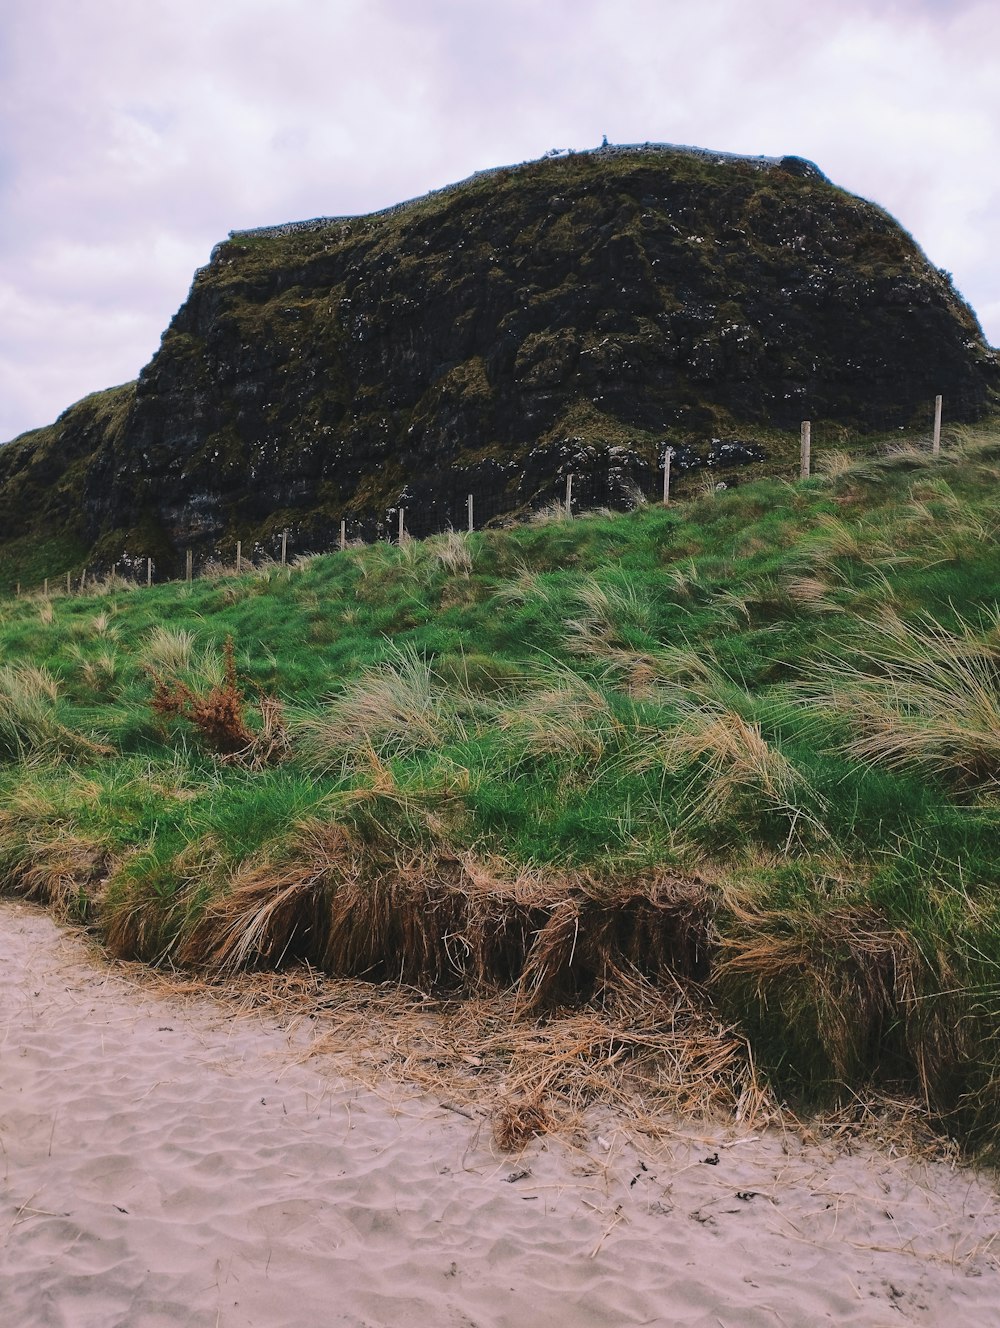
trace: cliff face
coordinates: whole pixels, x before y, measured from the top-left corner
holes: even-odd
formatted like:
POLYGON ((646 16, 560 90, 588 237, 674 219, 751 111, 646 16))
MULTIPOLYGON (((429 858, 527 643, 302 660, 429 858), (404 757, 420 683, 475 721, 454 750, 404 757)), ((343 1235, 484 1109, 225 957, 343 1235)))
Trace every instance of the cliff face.
POLYGON ((948 397, 950 418, 983 411, 996 381, 996 364, 971 311, 899 226, 881 210, 834 187, 807 162, 722 157, 681 150, 636 149, 573 155, 492 172, 380 215, 234 234, 215 250, 136 385, 81 402, 54 425, 0 449, 0 506, 15 523, 26 472, 41 465, 39 492, 104 558, 151 553, 167 564, 186 543, 208 550, 237 538, 263 540, 288 527, 298 547, 327 546, 344 518, 369 532, 403 500, 413 532, 461 522, 466 493, 473 492, 483 511, 514 510, 555 493, 556 476, 571 469, 591 501, 608 501, 634 481, 649 485, 662 442, 697 443, 753 425, 794 429, 803 417, 879 429, 907 423, 939 391, 948 397))

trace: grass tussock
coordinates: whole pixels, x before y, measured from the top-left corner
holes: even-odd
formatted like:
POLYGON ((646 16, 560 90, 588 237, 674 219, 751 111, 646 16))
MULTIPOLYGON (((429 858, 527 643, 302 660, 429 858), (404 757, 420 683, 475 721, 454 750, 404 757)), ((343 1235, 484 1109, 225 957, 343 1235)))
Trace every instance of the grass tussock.
POLYGON ((735 904, 728 920, 711 982, 729 1008, 747 1011, 758 1032, 758 1046, 783 1060, 785 1072, 810 1094, 863 1083, 895 1040, 897 1058, 901 1053, 900 1030, 922 984, 917 977, 922 957, 909 936, 872 910, 844 904, 814 911, 761 909, 735 904))
POLYGON ((817 693, 824 703, 845 716, 855 733, 844 749, 859 761, 893 769, 916 768, 953 782, 995 790, 1000 784, 1000 649, 987 633, 964 621, 953 631, 928 617, 915 624, 887 615, 881 621, 864 625, 864 644, 856 646, 849 660, 827 660, 816 670, 823 689, 817 693))
POLYGON ((666 749, 666 763, 690 772, 687 819, 720 826, 744 818, 760 819, 761 815, 775 815, 788 824, 788 848, 798 828, 822 832, 816 814, 823 800, 809 788, 808 781, 782 751, 763 737, 760 723, 749 720, 737 711, 711 702, 698 705, 685 715, 671 736, 666 749))
POLYGON ((0 760, 23 762, 30 759, 46 757, 55 758, 71 755, 107 755, 111 750, 64 723, 60 715, 60 689, 56 680, 46 668, 27 664, 0 666, 0 760))
POLYGON ((302 718, 297 729, 302 755, 311 768, 324 773, 353 765, 371 752, 381 761, 436 748, 462 731, 461 716, 427 658, 408 648, 394 652, 387 660, 365 671, 355 682, 319 712, 302 718))

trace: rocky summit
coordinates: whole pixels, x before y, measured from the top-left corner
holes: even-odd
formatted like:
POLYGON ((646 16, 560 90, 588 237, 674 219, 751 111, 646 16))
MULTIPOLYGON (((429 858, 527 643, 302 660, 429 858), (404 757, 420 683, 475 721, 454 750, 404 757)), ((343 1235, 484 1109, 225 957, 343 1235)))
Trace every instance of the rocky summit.
POLYGON ((56 531, 80 555, 103 565, 153 556, 161 572, 177 571, 186 548, 229 554, 236 538, 270 551, 283 530, 296 550, 334 545, 343 519, 352 537, 391 528, 400 505, 412 534, 464 523, 468 493, 482 517, 522 512, 556 497, 570 472, 580 502, 620 504, 655 488, 657 461, 667 443, 691 466, 764 457, 770 431, 795 430, 805 417, 874 432, 911 424, 937 392, 949 400, 949 418, 975 419, 991 405, 997 385, 997 361, 969 307, 896 222, 879 207, 845 192, 802 158, 756 158, 653 145, 565 154, 495 170, 371 216, 320 219, 232 234, 216 247, 137 382, 87 397, 50 425, 0 447, 0 531, 13 544, 56 531))

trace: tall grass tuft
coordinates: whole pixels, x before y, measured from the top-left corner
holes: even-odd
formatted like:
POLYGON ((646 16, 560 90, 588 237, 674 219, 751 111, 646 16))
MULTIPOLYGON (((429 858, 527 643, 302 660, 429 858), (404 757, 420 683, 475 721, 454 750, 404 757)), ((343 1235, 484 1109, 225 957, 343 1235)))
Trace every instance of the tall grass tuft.
POLYGON ((53 756, 72 753, 106 754, 108 749, 69 728, 60 717, 58 683, 44 667, 22 664, 0 666, 0 760, 23 761, 34 756, 53 756))
POLYGON ((725 1009, 736 1012, 757 1049, 757 1056, 781 1083, 808 1097, 827 1096, 863 1086, 876 1071, 890 1077, 903 1069, 899 1059, 906 1055, 903 1020, 926 983, 923 960, 913 937, 868 906, 815 899, 811 904, 771 910, 728 898, 721 927, 720 952, 713 967, 711 986, 725 1009))
POLYGON ((609 743, 622 730, 607 697, 599 687, 565 666, 551 661, 534 671, 534 689, 498 705, 495 712, 496 723, 504 737, 504 744, 514 759, 554 757, 571 762, 579 761, 592 762, 600 759, 609 743))
POLYGON ((158 626, 152 629, 143 641, 139 655, 140 664, 149 672, 158 676, 177 677, 191 671, 195 666, 195 638, 192 631, 184 629, 171 629, 158 626))
POLYGON ((340 695, 326 704, 320 711, 301 717, 297 726, 301 757, 314 771, 327 772, 363 767, 372 753, 379 761, 430 750, 465 732, 458 705, 423 655, 410 646, 395 650, 386 661, 367 670, 340 695))
POLYGON ((963 620, 953 632, 928 616, 913 624, 888 614, 879 621, 864 624, 864 645, 856 645, 849 659, 829 658, 816 667, 816 694, 826 705, 845 716, 857 735, 844 745, 848 754, 868 764, 897 768, 914 767, 960 784, 1000 787, 1000 650, 988 635, 963 620))
POLYGON ((686 823, 702 822, 720 831, 758 824, 764 818, 776 816, 788 826, 787 850, 798 826, 822 832, 816 814, 823 804, 799 770, 780 751, 763 737, 760 724, 747 719, 736 710, 715 701, 705 701, 691 708, 672 733, 665 748, 666 765, 691 772, 685 796, 690 808, 685 818, 686 823))
POLYGON ((470 537, 467 532, 448 530, 443 534, 430 538, 425 542, 427 551, 433 559, 451 575, 468 577, 473 569, 473 560, 470 537))

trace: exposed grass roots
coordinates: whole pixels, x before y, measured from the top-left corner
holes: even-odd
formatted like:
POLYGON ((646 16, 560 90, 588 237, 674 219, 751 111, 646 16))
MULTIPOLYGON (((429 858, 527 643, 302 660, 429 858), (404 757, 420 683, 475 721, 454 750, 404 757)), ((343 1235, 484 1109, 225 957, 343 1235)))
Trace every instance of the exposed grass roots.
POLYGON ((331 975, 399 980, 428 990, 441 987, 472 992, 516 985, 521 1013, 589 997, 615 984, 626 969, 656 981, 697 981, 707 974, 712 900, 701 882, 661 870, 612 884, 585 873, 513 873, 444 853, 375 850, 339 826, 313 822, 300 829, 295 852, 278 861, 266 859, 238 871, 189 932, 177 952, 181 960, 228 972, 304 958, 331 975))

